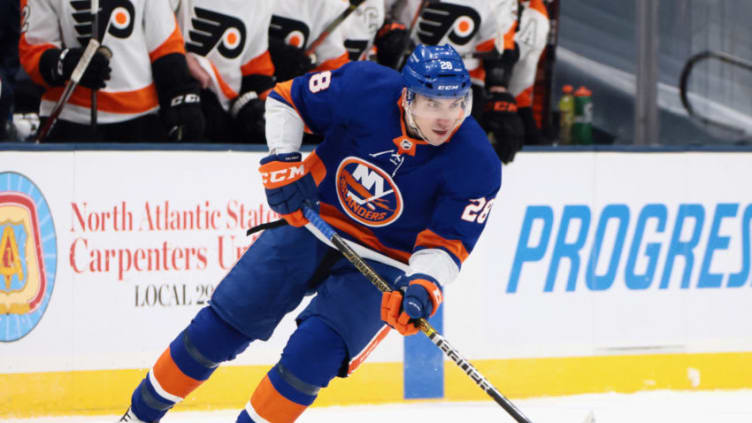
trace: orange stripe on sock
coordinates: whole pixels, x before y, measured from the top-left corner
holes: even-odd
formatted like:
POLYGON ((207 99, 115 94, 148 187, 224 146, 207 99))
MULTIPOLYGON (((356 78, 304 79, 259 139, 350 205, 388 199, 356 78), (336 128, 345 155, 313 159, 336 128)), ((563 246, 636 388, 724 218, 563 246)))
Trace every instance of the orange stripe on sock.
POLYGON ((292 423, 304 412, 307 406, 296 403, 286 398, 276 390, 267 376, 265 376, 256 389, 253 394, 250 401, 253 408, 259 416, 273 423, 292 423))
POLYGON ((185 375, 178 367, 171 356, 169 346, 159 358, 153 368, 153 374, 163 389, 173 395, 184 398, 199 386, 203 382, 185 375))

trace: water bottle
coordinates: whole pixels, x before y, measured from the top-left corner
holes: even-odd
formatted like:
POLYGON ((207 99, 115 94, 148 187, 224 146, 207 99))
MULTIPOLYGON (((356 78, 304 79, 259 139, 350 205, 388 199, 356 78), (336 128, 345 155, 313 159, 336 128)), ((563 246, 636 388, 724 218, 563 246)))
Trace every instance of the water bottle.
POLYGON ((572 128, 574 121, 574 94, 573 96, 574 89, 572 85, 564 85, 562 89, 562 96, 558 104, 560 114, 559 123, 559 143, 562 145, 567 145, 572 143, 571 138, 572 128))
POLYGON ((590 90, 581 85, 576 91, 574 97, 574 122, 572 128, 572 143, 588 145, 593 143, 592 134, 592 123, 593 113, 592 94, 590 90))

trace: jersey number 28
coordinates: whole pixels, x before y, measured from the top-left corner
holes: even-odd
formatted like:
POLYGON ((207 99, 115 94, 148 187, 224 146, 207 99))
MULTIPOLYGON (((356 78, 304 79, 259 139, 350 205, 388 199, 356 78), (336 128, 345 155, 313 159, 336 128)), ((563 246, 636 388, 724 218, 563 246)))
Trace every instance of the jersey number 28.
POLYGON ((485 197, 481 197, 476 199, 471 199, 469 204, 465 207, 461 217, 464 221, 475 222, 482 224, 485 222, 491 210, 494 200, 493 198, 487 201, 485 197))

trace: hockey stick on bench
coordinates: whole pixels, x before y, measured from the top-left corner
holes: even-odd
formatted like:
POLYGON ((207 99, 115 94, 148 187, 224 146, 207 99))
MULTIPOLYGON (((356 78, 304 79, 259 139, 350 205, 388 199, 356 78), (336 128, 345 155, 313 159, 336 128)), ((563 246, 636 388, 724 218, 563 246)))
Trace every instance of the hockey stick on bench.
POLYGON ((308 57, 314 54, 316 48, 327 39, 329 35, 359 7, 365 0, 349 0, 349 6, 336 17, 332 22, 328 24, 317 38, 311 43, 309 47, 305 49, 305 53, 308 57))
MULTIPOLYGON (((441 335, 434 329, 426 319, 419 319, 415 324, 444 354, 457 364, 474 382, 519 423, 532 423, 520 410, 505 397, 467 360, 441 335)), ((337 248, 347 260, 351 262, 366 278, 382 292, 387 292, 393 290, 329 225, 312 209, 306 206, 302 208, 304 215, 311 224, 305 227, 312 231, 317 230, 337 248)))

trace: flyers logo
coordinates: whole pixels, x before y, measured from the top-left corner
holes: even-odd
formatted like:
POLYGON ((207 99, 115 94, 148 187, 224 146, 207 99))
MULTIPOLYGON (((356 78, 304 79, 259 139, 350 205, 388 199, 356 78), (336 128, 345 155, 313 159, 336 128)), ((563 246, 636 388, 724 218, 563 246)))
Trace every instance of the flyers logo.
POLYGON ((0 341, 14 341, 21 338, 31 331, 40 320, 49 302, 54 285, 57 260, 56 236, 50 210, 44 197, 37 187, 26 177, 14 172, 1 172, 0 177, 0 341))
MULTIPOLYGON (((115 37, 124 39, 129 37, 133 33, 134 23, 135 9, 132 3, 127 0, 114 0, 100 2, 98 39, 102 41, 105 29, 108 28, 108 33, 115 37)), ((71 0, 71 5, 74 10, 72 17, 76 23, 74 27, 77 34, 79 35, 78 40, 81 45, 85 45, 88 39, 92 37, 92 29, 93 19, 90 0, 71 0)))
POLYGON ((236 18, 198 7, 194 7, 194 16, 191 20, 192 29, 188 32, 188 39, 186 43, 186 50, 205 57, 216 46, 219 53, 229 59, 237 58, 241 53, 245 45, 246 29, 242 21, 236 18))
POLYGON ((279 16, 273 14, 271 21, 269 32, 269 36, 274 38, 283 40, 286 44, 303 49, 307 44, 310 33, 310 30, 306 23, 300 21, 279 16))
POLYGON ((403 201, 400 191, 388 173, 376 166, 364 160, 354 157, 348 157, 341 162, 336 173, 336 183, 337 195, 341 206, 351 218, 369 227, 382 227, 390 224, 400 217, 403 209, 403 201))
POLYGON ((467 44, 478 31, 481 23, 481 18, 479 14, 475 9, 465 6, 455 4, 443 3, 435 3, 426 7, 422 13, 418 25, 418 37, 421 42, 430 45, 439 45, 446 36, 453 45, 461 46, 467 44))

